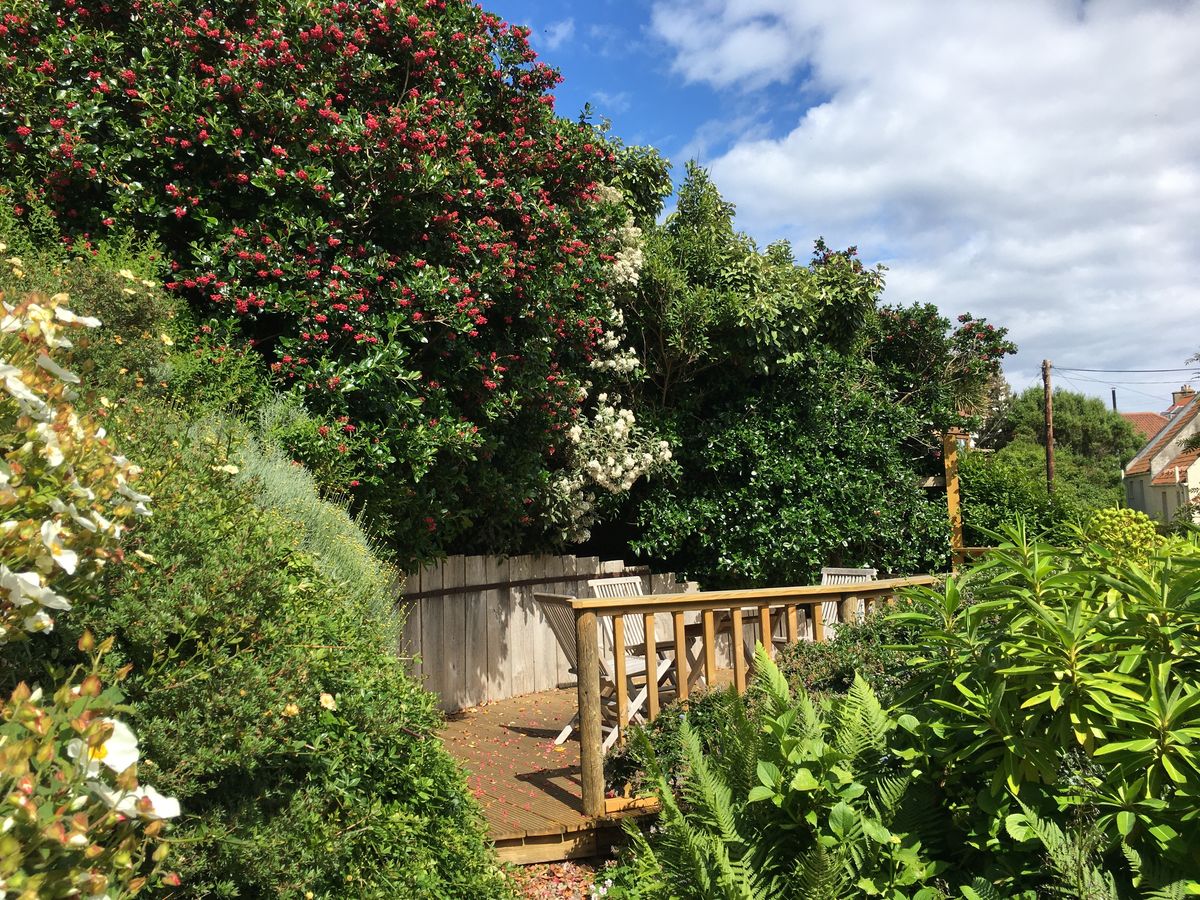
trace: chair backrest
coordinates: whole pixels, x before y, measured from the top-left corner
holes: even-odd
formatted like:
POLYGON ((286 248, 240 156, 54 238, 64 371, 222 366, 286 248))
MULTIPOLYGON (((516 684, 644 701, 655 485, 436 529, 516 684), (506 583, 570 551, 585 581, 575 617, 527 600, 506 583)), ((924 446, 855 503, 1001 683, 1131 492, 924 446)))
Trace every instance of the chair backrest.
MULTIPOLYGON (((587 583, 593 597, 602 598, 635 597, 644 595, 642 579, 638 576, 591 579, 587 583)), ((644 644, 646 639, 644 619, 641 615, 625 616, 625 646, 634 646, 644 644)), ((604 652, 611 655, 614 642, 612 620, 608 617, 600 617, 600 626, 602 633, 601 640, 604 652)))
POLYGON ((535 594, 534 598, 540 607, 568 661, 571 671, 577 670, 576 639, 574 617, 571 609, 559 603, 544 602, 540 594, 535 594))
POLYGON ((821 570, 821 585, 838 585, 858 583, 875 580, 878 571, 873 568, 846 568, 826 567, 821 570))
POLYGON ((642 579, 638 576, 591 579, 587 583, 593 597, 600 598, 610 598, 640 596, 644 594, 642 579))

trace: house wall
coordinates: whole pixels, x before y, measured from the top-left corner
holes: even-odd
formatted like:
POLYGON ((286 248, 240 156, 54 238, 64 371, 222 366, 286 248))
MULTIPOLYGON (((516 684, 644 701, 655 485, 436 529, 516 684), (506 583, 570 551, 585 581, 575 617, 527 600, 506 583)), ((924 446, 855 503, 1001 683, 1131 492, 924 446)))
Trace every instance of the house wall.
MULTIPOLYGON (((1183 487, 1184 491, 1183 502, 1197 503, 1200 499, 1200 458, 1189 467, 1183 487)), ((1193 522, 1200 524, 1200 508, 1195 508, 1192 515, 1193 522)))
POLYGON ((1154 493, 1157 489, 1150 486, 1151 476, 1147 474, 1124 477, 1124 483, 1126 503, 1130 508, 1143 512, 1152 517, 1156 517, 1153 504, 1156 498, 1154 493))

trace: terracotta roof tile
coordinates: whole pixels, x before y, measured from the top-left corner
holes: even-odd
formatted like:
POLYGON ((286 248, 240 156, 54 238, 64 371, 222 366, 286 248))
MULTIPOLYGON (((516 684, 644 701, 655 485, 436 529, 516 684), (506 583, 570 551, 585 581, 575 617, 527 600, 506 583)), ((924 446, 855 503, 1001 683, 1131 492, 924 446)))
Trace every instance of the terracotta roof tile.
POLYGON ((1161 430, 1155 437, 1128 465, 1125 470, 1126 475, 1132 475, 1149 473, 1151 460, 1174 440, 1188 423, 1192 421, 1200 410, 1200 403, 1194 395, 1185 407, 1172 417, 1168 426, 1161 430))
POLYGON ((1129 412, 1120 415, 1129 422, 1133 428, 1143 439, 1147 441, 1160 431, 1167 424, 1168 418, 1156 412, 1129 412))
POLYGON ((1200 456, 1200 449, 1183 452, 1172 460, 1152 479, 1151 484, 1156 485, 1171 485, 1186 479, 1186 472, 1190 467, 1200 456))

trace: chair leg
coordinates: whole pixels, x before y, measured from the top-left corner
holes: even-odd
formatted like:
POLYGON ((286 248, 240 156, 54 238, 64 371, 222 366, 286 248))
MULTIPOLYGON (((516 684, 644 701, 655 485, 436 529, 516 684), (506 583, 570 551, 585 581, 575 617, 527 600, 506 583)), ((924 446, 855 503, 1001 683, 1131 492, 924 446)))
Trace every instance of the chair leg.
POLYGON ((567 724, 562 730, 553 743, 556 745, 561 745, 567 740, 574 729, 578 720, 578 715, 576 714, 567 724))

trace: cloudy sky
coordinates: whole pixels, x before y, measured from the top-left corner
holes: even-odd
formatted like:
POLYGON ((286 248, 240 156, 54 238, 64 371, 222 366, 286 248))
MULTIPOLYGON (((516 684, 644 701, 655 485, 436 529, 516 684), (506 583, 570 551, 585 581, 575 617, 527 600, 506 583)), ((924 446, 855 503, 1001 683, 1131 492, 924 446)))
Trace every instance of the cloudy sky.
POLYGON ((1188 371, 1114 374, 1066 369, 1176 369, 1200 349, 1200 56, 1200 2, 1139 0, 1015 0, 948 3, 941 0, 599 0, 587 3, 530 0, 484 0, 485 7, 534 28, 534 45, 567 79, 558 92, 560 114, 574 115, 589 101, 627 142, 655 144, 681 169, 688 157, 709 165, 722 192, 737 205, 739 226, 761 242, 787 236, 801 250, 822 234, 833 245, 857 244, 865 260, 887 265, 888 302, 933 301, 948 315, 969 311, 1009 327, 1021 353, 1006 369, 1017 389, 1034 382, 1043 357, 1062 367, 1058 383, 1107 397, 1112 384, 1124 410, 1160 408, 1188 371))

